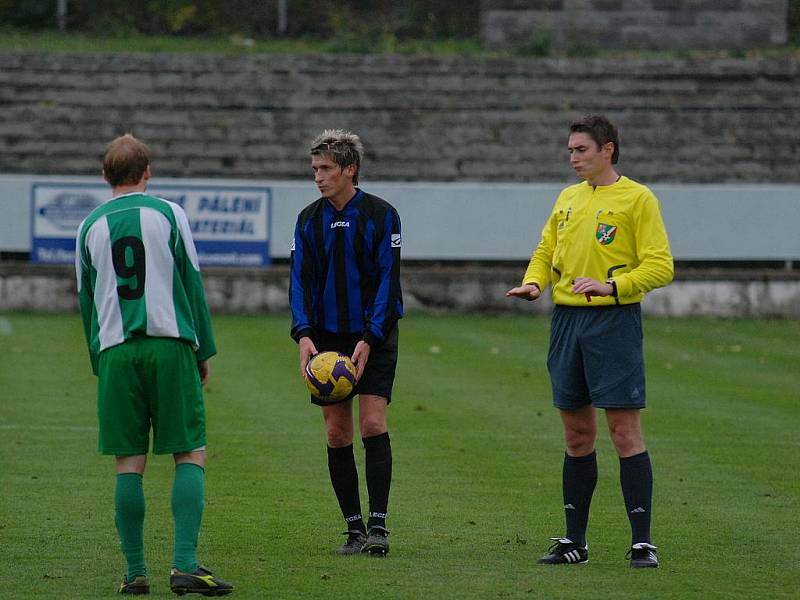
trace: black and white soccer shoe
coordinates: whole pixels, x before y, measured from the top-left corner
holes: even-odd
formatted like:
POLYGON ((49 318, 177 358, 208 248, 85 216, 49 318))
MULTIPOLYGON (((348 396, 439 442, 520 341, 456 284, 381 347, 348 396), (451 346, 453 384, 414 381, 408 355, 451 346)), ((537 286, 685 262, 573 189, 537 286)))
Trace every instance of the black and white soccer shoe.
POLYGON ((574 543, 569 538, 549 538, 554 542, 549 549, 547 554, 538 559, 537 564, 584 564, 588 562, 588 545, 580 546, 574 543))
POLYGON ((630 561, 630 568, 657 568, 659 565, 659 561, 656 547, 648 543, 637 543, 632 545, 626 556, 630 561))

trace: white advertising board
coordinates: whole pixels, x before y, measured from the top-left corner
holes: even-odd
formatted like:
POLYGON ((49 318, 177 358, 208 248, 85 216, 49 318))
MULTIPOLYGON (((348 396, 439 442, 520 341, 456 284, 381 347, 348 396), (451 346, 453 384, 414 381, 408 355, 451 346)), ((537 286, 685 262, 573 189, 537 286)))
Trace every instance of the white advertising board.
MULTIPOLYGON (((264 266, 270 264, 270 229, 272 190, 268 187, 219 185, 162 185, 149 186, 147 193, 179 204, 187 214, 201 264, 225 266, 264 266)), ((47 181, 31 183, 31 261, 42 263, 74 263, 76 230, 81 222, 93 209, 109 199, 109 187, 101 184, 47 181)))

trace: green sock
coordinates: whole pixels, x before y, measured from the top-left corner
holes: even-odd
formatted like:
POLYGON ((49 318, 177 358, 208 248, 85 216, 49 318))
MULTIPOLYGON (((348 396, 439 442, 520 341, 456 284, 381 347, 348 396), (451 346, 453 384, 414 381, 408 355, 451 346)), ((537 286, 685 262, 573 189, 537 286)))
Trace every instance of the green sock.
POLYGON ((198 569, 196 550, 204 505, 204 469, 198 465, 190 463, 176 464, 175 478, 172 494, 172 509, 175 525, 174 566, 185 572, 194 572, 198 569))
POLYGON ((143 489, 142 475, 138 473, 121 473, 117 475, 115 493, 115 523, 120 538, 122 550, 128 565, 127 577, 129 581, 140 575, 147 576, 144 558, 143 528, 145 512, 145 499, 143 489))

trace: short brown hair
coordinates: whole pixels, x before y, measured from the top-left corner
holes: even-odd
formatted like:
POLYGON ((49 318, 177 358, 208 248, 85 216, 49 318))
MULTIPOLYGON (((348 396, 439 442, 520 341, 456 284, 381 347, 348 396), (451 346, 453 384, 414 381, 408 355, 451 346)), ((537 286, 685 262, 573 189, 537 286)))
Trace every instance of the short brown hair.
POLYGON ((141 180, 150 162, 150 150, 146 145, 131 134, 127 133, 111 141, 106 148, 103 160, 103 171, 105 179, 112 187, 136 184, 141 180))
POLYGON ((599 148, 610 142, 614 143, 614 148, 611 159, 611 164, 617 164, 619 157, 619 147, 618 132, 615 126, 603 115, 589 115, 571 123, 570 128, 570 133, 587 133, 595 142, 599 148))
POLYGON ((363 145, 358 135, 339 129, 329 129, 324 131, 311 142, 310 155, 320 155, 328 157, 343 169, 350 165, 355 165, 355 172, 353 178, 353 184, 357 185, 360 168, 360 164, 364 150, 363 145))

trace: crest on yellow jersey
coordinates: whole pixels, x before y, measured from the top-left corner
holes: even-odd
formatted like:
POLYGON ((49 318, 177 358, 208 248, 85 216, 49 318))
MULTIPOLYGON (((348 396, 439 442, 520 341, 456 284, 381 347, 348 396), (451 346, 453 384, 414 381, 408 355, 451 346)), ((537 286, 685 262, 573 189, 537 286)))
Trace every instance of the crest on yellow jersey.
POLYGON ((618 226, 601 223, 599 223, 596 232, 596 238, 599 244, 604 245, 609 245, 614 241, 618 228, 618 226))

